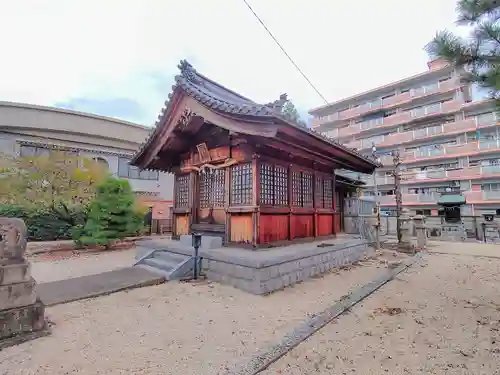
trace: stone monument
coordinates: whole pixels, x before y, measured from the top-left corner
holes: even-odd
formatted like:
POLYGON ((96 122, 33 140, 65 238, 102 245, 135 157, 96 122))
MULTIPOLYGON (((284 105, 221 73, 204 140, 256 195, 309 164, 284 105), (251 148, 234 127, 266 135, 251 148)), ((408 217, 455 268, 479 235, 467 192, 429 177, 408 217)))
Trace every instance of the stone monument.
POLYGON ((427 246, 427 236, 426 229, 427 229, 425 224, 426 218, 424 215, 417 215, 413 217, 417 239, 417 246, 416 246, 418 250, 425 250, 427 246))
POLYGON ((34 338, 47 333, 46 324, 44 316, 44 305, 36 296, 36 282, 31 276, 29 263, 24 256, 27 244, 26 234, 26 226, 23 220, 19 219, 0 217, 0 350, 5 347, 34 338))
POLYGON ((415 247, 412 242, 411 231, 412 233, 412 219, 409 214, 409 209, 404 208, 401 213, 400 219, 401 223, 401 239, 398 245, 398 250, 402 252, 409 253, 415 253, 415 247))

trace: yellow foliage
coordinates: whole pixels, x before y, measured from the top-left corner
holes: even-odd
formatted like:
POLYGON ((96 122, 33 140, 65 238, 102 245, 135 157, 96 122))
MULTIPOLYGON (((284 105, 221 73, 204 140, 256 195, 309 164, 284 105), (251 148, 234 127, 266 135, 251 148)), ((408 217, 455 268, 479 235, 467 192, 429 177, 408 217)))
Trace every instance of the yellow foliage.
POLYGON ((0 203, 31 204, 54 205, 61 203, 68 205, 88 203, 94 197, 95 191, 94 187, 108 175, 106 168, 101 164, 93 160, 77 156, 58 150, 52 150, 47 155, 16 157, 0 156, 0 203))

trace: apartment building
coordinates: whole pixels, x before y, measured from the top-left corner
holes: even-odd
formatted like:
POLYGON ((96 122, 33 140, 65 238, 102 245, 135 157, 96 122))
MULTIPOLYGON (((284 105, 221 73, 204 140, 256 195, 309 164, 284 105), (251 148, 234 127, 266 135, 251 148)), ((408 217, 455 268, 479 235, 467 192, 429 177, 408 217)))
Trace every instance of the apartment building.
POLYGON ((393 168, 392 152, 398 149, 401 156, 401 163, 403 205, 427 215, 438 215, 437 200, 441 193, 452 191, 461 192, 466 199, 466 204, 462 208, 462 215, 480 215, 484 213, 500 213, 500 153, 498 117, 490 100, 473 101, 472 88, 460 80, 460 72, 441 60, 433 60, 428 63, 428 71, 327 105, 312 109, 309 113, 314 116, 312 127, 316 131, 341 142, 366 154, 372 154, 372 146, 376 145, 376 154, 384 166, 378 169, 375 176, 357 175, 352 177, 364 180, 367 185, 364 195, 373 196, 375 179, 377 184, 382 211, 395 211, 394 180, 390 172, 393 168))

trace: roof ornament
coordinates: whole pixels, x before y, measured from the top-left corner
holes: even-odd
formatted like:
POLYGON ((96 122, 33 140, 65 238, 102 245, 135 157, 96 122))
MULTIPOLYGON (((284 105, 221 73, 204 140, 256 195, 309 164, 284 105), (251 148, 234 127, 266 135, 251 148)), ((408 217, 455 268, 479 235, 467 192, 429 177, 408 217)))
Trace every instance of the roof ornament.
POLYGON ((181 60, 178 66, 179 70, 181 71, 181 75, 188 80, 194 83, 197 81, 196 71, 192 66, 187 60, 181 60))
POLYGON ((288 102, 288 98, 286 93, 282 94, 281 94, 279 99, 273 102, 271 102, 264 105, 278 112, 279 113, 281 113, 285 104, 288 102))

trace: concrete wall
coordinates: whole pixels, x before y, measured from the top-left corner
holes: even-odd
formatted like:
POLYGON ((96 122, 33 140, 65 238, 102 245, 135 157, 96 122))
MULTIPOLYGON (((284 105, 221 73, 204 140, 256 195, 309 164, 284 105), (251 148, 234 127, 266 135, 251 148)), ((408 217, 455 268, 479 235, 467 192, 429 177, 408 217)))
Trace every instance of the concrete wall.
POLYGON ((202 267, 205 271, 207 279, 227 284, 250 293, 259 295, 269 293, 297 283, 327 271, 353 263, 366 257, 374 255, 374 249, 368 245, 367 241, 359 240, 351 242, 322 248, 317 247, 298 256, 282 257, 278 260, 270 260, 265 264, 254 262, 249 259, 214 256, 207 251, 208 259, 203 259, 202 267))

